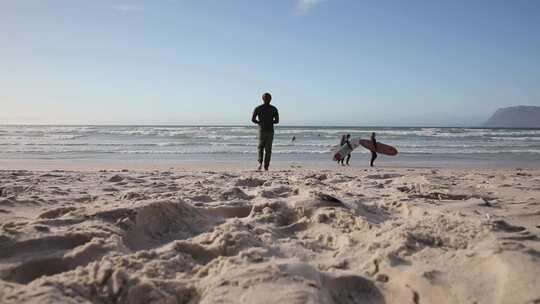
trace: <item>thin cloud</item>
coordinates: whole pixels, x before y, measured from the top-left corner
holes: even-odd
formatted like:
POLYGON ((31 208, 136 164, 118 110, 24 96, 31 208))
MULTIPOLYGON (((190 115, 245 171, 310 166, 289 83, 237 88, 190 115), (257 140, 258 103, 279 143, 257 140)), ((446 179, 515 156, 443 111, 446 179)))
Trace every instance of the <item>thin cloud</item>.
POLYGON ((127 4, 123 4, 125 5, 117 5, 112 7, 113 10, 125 13, 141 12, 144 11, 144 7, 143 7, 139 5, 127 4))
POLYGON ((306 13, 313 8, 313 7, 322 2, 326 0, 298 0, 298 4, 297 8, 299 13, 301 14, 305 14, 306 13))

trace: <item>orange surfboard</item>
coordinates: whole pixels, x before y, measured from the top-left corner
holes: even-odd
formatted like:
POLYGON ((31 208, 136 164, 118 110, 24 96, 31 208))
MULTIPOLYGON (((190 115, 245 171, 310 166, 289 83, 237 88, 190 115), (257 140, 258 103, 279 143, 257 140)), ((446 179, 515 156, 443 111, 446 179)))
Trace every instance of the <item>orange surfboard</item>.
MULTIPOLYGON (((398 153, 397 149, 391 146, 384 144, 380 142, 377 142, 377 148, 375 152, 380 153, 385 155, 394 156, 398 154, 398 153)), ((361 139, 360 141, 359 139, 359 144, 365 148, 371 151, 375 150, 375 149, 371 140, 361 139)))

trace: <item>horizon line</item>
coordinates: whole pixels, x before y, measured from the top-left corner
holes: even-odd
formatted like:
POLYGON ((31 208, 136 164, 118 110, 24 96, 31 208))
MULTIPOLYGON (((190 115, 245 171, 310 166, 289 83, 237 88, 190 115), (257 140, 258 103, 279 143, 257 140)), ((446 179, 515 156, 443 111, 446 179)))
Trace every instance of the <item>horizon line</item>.
MULTIPOLYGON (((530 127, 526 128, 522 127, 506 127, 502 126, 498 127, 493 127, 478 125, 417 125, 387 125, 369 124, 363 125, 341 124, 311 124, 282 124, 276 125, 277 128, 282 127, 310 127, 349 128, 429 128, 460 128, 483 129, 540 129, 539 127, 530 127)), ((76 127, 258 127, 254 124, 55 124, 43 123, 39 124, 17 123, 0 123, 0 126, 16 127, 17 126, 46 126, 51 127, 55 126, 76 127)))

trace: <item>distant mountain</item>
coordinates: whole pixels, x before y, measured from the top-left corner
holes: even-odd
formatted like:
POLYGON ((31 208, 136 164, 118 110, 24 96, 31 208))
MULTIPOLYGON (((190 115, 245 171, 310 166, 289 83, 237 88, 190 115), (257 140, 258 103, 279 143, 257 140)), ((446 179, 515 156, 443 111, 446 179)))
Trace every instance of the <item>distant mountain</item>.
POLYGON ((488 127, 522 128, 540 128, 540 107, 536 106, 514 106, 512 107, 500 108, 485 122, 483 126, 488 127))

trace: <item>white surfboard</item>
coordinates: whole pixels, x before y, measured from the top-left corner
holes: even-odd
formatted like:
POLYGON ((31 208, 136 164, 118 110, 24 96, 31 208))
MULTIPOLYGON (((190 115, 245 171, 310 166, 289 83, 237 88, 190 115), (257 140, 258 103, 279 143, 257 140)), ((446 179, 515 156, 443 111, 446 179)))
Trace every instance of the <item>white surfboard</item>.
POLYGON ((351 146, 350 148, 349 145, 345 144, 337 149, 338 150, 333 151, 333 159, 337 161, 341 160, 355 149, 360 146, 360 139, 362 138, 356 137, 355 138, 351 138, 349 141, 351 146))

